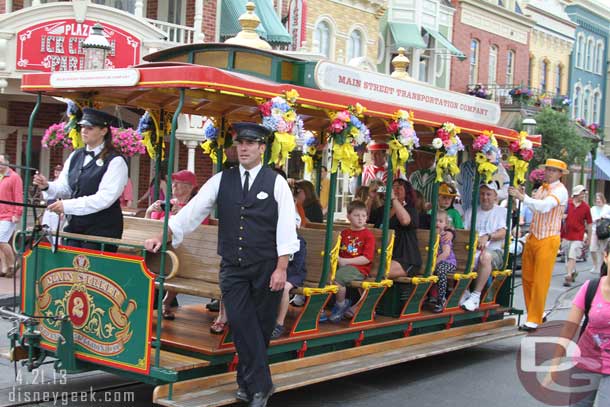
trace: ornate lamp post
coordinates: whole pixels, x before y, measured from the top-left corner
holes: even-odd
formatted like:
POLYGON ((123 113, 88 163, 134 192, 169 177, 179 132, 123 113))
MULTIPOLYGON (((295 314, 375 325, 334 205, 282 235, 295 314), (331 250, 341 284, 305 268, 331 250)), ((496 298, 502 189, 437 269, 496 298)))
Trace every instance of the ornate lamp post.
POLYGON ((103 27, 97 22, 92 28, 89 36, 83 41, 82 46, 84 53, 84 70, 97 70, 104 69, 107 54, 111 47, 109 42, 103 33, 103 27))
POLYGON ((531 117, 526 117, 528 118, 523 119, 522 124, 523 130, 527 132, 529 134, 534 134, 536 130, 537 123, 535 119, 531 117))

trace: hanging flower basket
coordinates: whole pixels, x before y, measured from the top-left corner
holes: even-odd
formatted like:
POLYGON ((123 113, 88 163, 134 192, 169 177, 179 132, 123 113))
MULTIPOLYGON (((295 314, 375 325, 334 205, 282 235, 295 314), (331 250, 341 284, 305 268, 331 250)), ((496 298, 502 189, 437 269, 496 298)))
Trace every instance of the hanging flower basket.
POLYGON ((393 120, 388 124, 387 129, 391 137, 391 139, 388 144, 394 172, 396 173, 404 166, 411 155, 413 149, 419 146, 419 139, 416 134, 413 122, 413 113, 402 110, 398 110, 393 116, 393 120))
POLYGON ((322 159, 322 151, 324 146, 320 142, 319 137, 313 132, 309 131, 305 131, 304 135, 303 154, 301 157, 301 159, 305 165, 305 172, 310 175, 313 171, 314 163, 322 159))
POLYGON ((230 147, 232 141, 231 138, 226 138, 221 136, 213 118, 210 117, 205 119, 203 127, 203 132, 205 139, 200 145, 205 154, 209 155, 215 166, 218 163, 217 150, 220 146, 222 150, 222 163, 226 161, 227 157, 224 149, 230 147), (229 145, 225 145, 228 141, 229 145))
POLYGON ((135 130, 130 128, 124 129, 122 128, 110 127, 113 145, 121 154, 127 157, 131 157, 137 154, 143 154, 146 152, 146 148, 142 141, 143 139, 142 135, 135 130))
POLYGON ((331 122, 329 129, 329 137, 333 142, 333 159, 331 169, 331 173, 335 173, 340 167, 342 171, 351 176, 359 174, 362 170, 359 164, 359 158, 355 149, 369 143, 371 139, 369 130, 360 119, 366 110, 363 106, 358 103, 354 106, 349 106, 347 110, 336 112, 327 112, 331 122))
POLYGON ((529 165, 529 161, 534 157, 533 143, 527 139, 528 133, 522 130, 519 135, 519 140, 511 142, 509 146, 510 154, 508 162, 514 168, 514 177, 513 186, 517 187, 525 182, 525 178, 529 165))
POLYGON ((460 172, 457 162, 457 155, 458 151, 463 151, 464 147, 458 135, 461 131, 461 129, 450 122, 446 122, 436 132, 437 137, 432 140, 432 146, 437 150, 436 155, 436 182, 442 182, 443 176, 447 175, 453 177, 460 172))
POLYGON ((269 163, 274 163, 279 166, 283 166, 293 150, 297 145, 296 139, 303 137, 303 122, 295 110, 294 105, 299 96, 296 90, 291 90, 286 92, 285 97, 277 96, 265 102, 259 104, 259 108, 262 118, 262 125, 274 133, 274 137, 270 154, 269 163))
POLYGON ((484 131, 484 133, 476 138, 473 144, 473 149, 476 153, 475 160, 478 172, 483 176, 486 183, 490 182, 494 173, 498 170, 499 158, 499 152, 498 143, 492 131, 484 131))
POLYGON ((64 129, 65 127, 65 123, 55 123, 48 127, 45 132, 42 139, 42 143, 41 143, 44 148, 52 148, 58 146, 69 150, 73 150, 72 141, 67 135, 64 129))

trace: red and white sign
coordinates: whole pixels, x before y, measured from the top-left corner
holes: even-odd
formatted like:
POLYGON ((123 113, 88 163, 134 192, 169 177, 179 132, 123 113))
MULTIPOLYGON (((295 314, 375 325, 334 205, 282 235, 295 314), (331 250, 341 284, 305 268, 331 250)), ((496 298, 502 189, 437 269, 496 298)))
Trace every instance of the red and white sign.
POLYGON ((500 107, 497 103, 468 95, 437 88, 422 82, 392 78, 386 75, 363 70, 326 61, 320 61, 317 65, 315 71, 315 78, 317 86, 321 89, 331 91, 374 101, 383 101, 387 103, 395 104, 403 108, 408 108, 446 115, 456 118, 482 123, 494 125, 498 123, 501 112, 500 107))
MULTIPOLYGON (((84 54, 81 43, 88 37, 90 30, 97 21, 86 20, 80 24, 73 19, 62 19, 40 23, 26 28, 17 33, 16 70, 35 70, 48 72, 59 71, 71 71, 83 69, 84 65, 84 54)), ((129 67, 140 63, 140 55, 141 41, 129 33, 119 28, 103 22, 104 34, 113 48, 107 53, 106 68, 120 68, 129 67)))
POLYGON ((302 44, 306 37, 307 4, 306 0, 292 0, 289 5, 289 10, 288 31, 292 37, 292 43, 290 47, 293 51, 301 50, 302 44))

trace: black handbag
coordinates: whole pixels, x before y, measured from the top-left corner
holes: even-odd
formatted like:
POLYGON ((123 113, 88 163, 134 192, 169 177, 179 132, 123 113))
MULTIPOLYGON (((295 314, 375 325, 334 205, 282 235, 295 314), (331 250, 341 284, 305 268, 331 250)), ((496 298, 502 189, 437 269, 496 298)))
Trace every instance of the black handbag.
POLYGON ((598 239, 603 240, 608 239, 610 236, 610 219, 604 218, 603 218, 596 221, 596 234, 598 238, 598 239))

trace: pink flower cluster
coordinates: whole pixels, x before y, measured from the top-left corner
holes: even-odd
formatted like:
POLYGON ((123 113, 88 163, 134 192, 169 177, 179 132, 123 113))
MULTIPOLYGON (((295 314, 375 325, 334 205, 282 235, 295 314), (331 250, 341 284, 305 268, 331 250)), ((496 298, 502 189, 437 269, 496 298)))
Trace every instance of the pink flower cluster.
POLYGON ((473 145, 473 149, 476 151, 480 151, 490 142, 490 138, 488 136, 484 135, 480 135, 474 140, 473 145))
POLYGON ((536 169, 530 172, 529 178, 530 182, 534 183, 536 182, 540 182, 544 181, 544 170, 542 169, 536 169))
POLYGON ((525 161, 529 161, 533 158, 534 154, 534 152, 532 148, 523 148, 522 144, 518 141, 514 141, 510 143, 509 148, 512 153, 516 155, 521 159, 525 161))
POLYGON ((73 150, 72 140, 68 136, 65 131, 65 123, 55 123, 48 127, 45 132, 42 139, 42 146, 46 148, 51 148, 56 146, 60 146, 66 149, 73 150))
POLYGON ((113 144, 118 151, 125 156, 131 157, 137 154, 143 154, 147 151, 142 141, 142 135, 135 130, 130 128, 126 129, 111 127, 112 140, 113 144))

